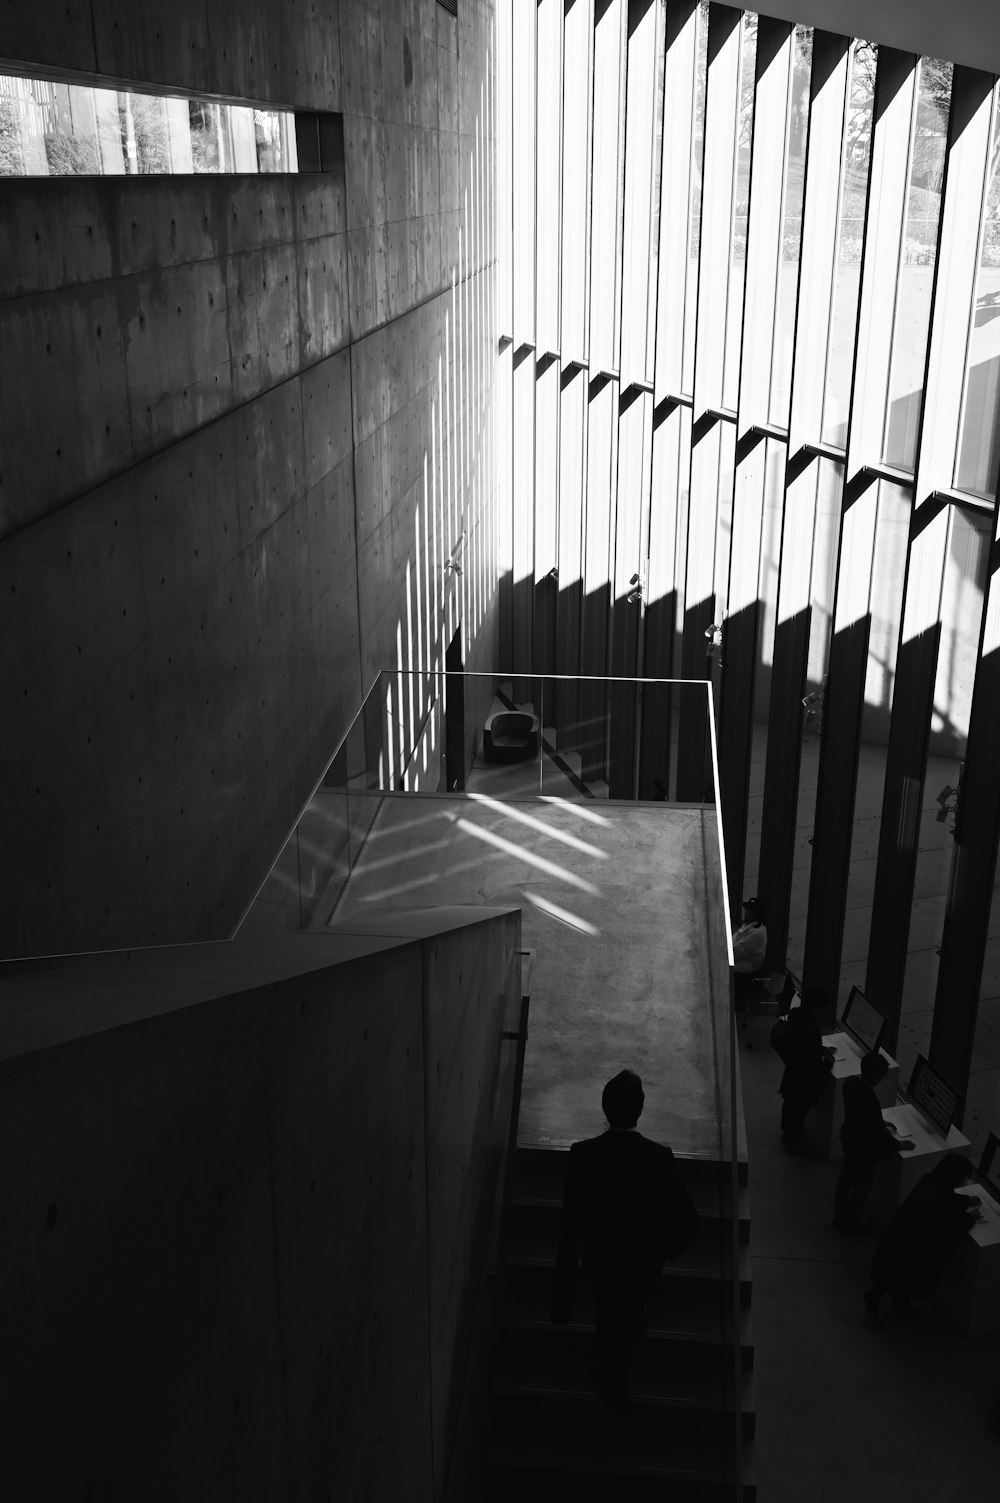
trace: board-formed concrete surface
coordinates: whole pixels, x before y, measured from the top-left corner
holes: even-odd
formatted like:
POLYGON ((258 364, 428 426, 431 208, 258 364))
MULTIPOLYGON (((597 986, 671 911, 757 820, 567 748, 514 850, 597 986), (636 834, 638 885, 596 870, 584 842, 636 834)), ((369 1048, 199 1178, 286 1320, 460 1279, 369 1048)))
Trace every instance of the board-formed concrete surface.
POLYGON ((361 918, 367 912, 455 903, 521 906, 523 944, 536 951, 518 1142, 527 1146, 561 1146, 604 1129, 600 1098, 605 1080, 623 1068, 635 1068, 643 1078, 647 1102, 639 1128, 686 1156, 719 1157, 710 975, 726 976, 724 955, 710 963, 702 839, 717 840, 715 810, 532 799, 503 803, 491 797, 385 798, 336 914, 337 924, 361 918))
POLYGON ((10 1292, 0 1373, 6 1428, 4 1498, 238 1498, 254 1503, 301 1498, 443 1499, 450 1460, 466 1456, 479 1440, 478 1416, 461 1403, 466 1390, 484 1391, 486 1342, 479 1323, 495 1248, 514 1089, 521 988, 520 919, 514 911, 469 907, 386 917, 364 929, 76 958, 0 976, 0 1136, 18 1147, 0 1162, 0 1203, 6 1208, 0 1280, 10 1292))
POLYGON ((228 938, 381 667, 442 658, 460 619, 466 664, 483 668, 496 661, 499 569, 492 406, 495 358, 493 0, 464 0, 457 18, 432 1, 344 0, 296 8, 266 0, 177 0, 168 16, 145 3, 96 10, 85 22, 48 0, 4 6, 3 50, 14 72, 66 71, 115 89, 125 80, 176 96, 225 97, 299 111, 343 112, 344 158, 318 173, 0 179, 0 409, 5 442, 0 470, 0 781, 4 788, 0 861, 0 957, 228 938), (461 577, 440 570, 461 537, 466 561, 461 577))

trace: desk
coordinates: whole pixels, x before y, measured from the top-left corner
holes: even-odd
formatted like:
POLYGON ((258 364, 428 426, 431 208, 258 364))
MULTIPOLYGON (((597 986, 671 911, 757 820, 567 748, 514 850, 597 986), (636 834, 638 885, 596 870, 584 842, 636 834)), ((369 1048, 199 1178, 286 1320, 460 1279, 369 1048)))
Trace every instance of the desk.
POLYGON ((939 1301, 966 1334, 974 1336, 1000 1332, 1000 1204, 979 1185, 973 1182, 955 1192, 977 1197, 980 1201, 984 1218, 966 1233, 945 1272, 938 1293, 939 1301))
POLYGON ((969 1148, 969 1140, 953 1125, 945 1137, 912 1103, 897 1101, 892 1107, 883 1109, 883 1116, 914 1141, 915 1149, 903 1153, 891 1152, 879 1162, 874 1184, 868 1204, 872 1217, 878 1224, 883 1225, 924 1175, 942 1158, 950 1153, 963 1152, 969 1148))
MULTIPOLYGON (((844 1155, 839 1136, 844 1117, 842 1091, 845 1080, 860 1073, 860 1065, 864 1052, 846 1032, 837 1032, 823 1036, 824 1047, 837 1049, 831 1073, 825 1079, 819 1101, 809 1114, 806 1123, 806 1133, 826 1158, 839 1159, 844 1155)), ((874 1090, 881 1106, 889 1106, 895 1102, 899 1084, 899 1064, 882 1049, 881 1054, 888 1064, 888 1073, 874 1090)))

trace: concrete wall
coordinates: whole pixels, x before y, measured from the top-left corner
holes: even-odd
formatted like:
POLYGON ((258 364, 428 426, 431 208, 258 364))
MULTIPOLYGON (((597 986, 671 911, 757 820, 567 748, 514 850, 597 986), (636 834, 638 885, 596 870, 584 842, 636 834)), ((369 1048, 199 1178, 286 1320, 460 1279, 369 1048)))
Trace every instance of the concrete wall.
POLYGON ((6 7, 0 51, 29 69, 67 68, 110 84, 119 80, 344 113, 345 170, 316 176, 0 181, 0 821, 0 954, 35 953, 224 936, 231 932, 379 668, 437 663, 460 621, 471 665, 493 664, 496 628, 491 423, 492 397, 492 3, 469 0, 457 22, 434 1, 312 4, 183 0, 176 5, 66 7, 17 1, 6 7), (464 530, 476 563, 457 580, 440 567, 464 530))
POLYGON ((517 1027, 520 997, 520 917, 516 910, 476 910, 397 920, 374 934, 348 933, 94 957, 7 980, 0 1038, 0 1134, 17 1150, 3 1155, 0 1183, 5 1225, 0 1254, 6 1310, 0 1381, 5 1427, 3 1490, 12 1497, 175 1500, 445 1499, 454 1458, 477 1453, 482 1412, 459 1412, 462 1392, 483 1389, 478 1324, 506 1150, 516 1046, 501 1034, 517 1027))

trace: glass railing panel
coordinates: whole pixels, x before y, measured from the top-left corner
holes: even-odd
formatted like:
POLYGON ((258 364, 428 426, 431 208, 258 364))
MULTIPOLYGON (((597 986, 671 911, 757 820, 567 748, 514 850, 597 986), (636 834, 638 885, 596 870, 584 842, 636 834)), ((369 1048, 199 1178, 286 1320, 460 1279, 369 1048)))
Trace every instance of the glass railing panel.
POLYGON ((309 928, 321 909, 326 913, 332 909, 350 874, 346 751, 342 745, 331 761, 318 788, 302 813, 296 827, 300 904, 300 928, 309 928))
POLYGON ((467 680, 463 729, 467 750, 472 749, 465 791, 502 799, 536 797, 543 792, 544 730, 543 680, 528 676, 465 675, 467 680))
POLYGON ((253 928, 289 929, 326 921, 358 860, 385 797, 473 793, 495 798, 619 799, 675 803, 714 803, 707 682, 483 673, 385 671, 380 673, 291 832, 254 904, 253 928), (588 706, 601 708, 599 720, 588 715, 588 706))
POLYGON ((706 682, 556 675, 520 682, 540 713, 539 791, 547 797, 633 799, 649 801, 712 802, 706 682))
POLYGON ((367 698, 359 719, 363 719, 367 786, 384 794, 460 794, 477 789, 505 796, 536 796, 541 790, 539 763, 542 743, 541 680, 493 673, 384 671, 367 698))
POLYGON ((383 796, 392 789, 392 748, 395 740, 388 699, 390 675, 383 673, 378 676, 346 736, 349 847, 352 867, 358 858, 377 815, 383 796))

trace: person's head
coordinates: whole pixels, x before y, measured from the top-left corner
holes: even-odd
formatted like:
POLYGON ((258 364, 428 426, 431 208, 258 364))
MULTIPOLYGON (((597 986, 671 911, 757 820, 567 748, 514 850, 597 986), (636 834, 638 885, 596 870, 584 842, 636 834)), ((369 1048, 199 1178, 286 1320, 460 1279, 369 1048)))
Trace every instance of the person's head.
POLYGON ((644 1094, 640 1077, 633 1071, 626 1069, 607 1082, 602 1095, 602 1108, 611 1128, 630 1128, 635 1126, 644 1104, 644 1094))
POLYGON ((860 1069, 861 1078, 874 1087, 885 1078, 889 1068, 888 1063, 882 1054, 877 1051, 872 1051, 865 1054, 861 1060, 860 1069))
POLYGON ((743 904, 744 923, 758 923, 763 921, 762 905, 757 897, 754 896, 747 899, 743 904))
POLYGON ((961 1154, 949 1154, 937 1162, 931 1172, 938 1180, 951 1189, 955 1189, 967 1183, 973 1171, 973 1167, 970 1161, 961 1154))

